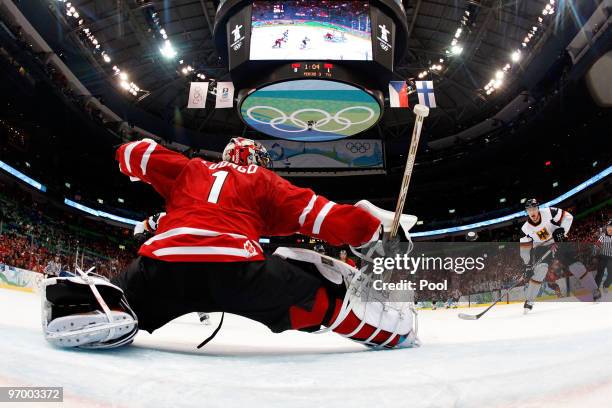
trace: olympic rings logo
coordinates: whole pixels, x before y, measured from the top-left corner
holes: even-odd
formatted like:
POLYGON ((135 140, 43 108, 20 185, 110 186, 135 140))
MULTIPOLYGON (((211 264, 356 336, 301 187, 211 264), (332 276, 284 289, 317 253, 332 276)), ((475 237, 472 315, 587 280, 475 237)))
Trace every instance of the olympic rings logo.
POLYGON ((347 142, 345 146, 350 152, 354 154, 359 153, 365 153, 371 149, 371 147, 370 143, 366 142, 362 143, 363 142, 347 142))
POLYGON ((375 115, 375 111, 369 107, 363 106, 355 106, 346 108, 339 111, 334 115, 324 110, 312 108, 301 109, 294 112, 289 116, 279 109, 274 107, 257 105, 248 109, 246 113, 247 117, 254 122, 270 126, 280 132, 297 133, 313 130, 324 133, 338 133, 349 129, 349 127, 366 123, 371 121, 375 115), (354 110, 359 110, 367 112, 367 118, 355 122, 342 116, 345 113, 354 110), (253 112, 257 110, 262 111, 271 111, 278 115, 274 118, 267 122, 259 119, 253 116, 253 112), (303 121, 297 117, 304 113, 317 113, 323 116, 323 119, 316 121, 303 121), (332 121, 340 126, 338 129, 328 130, 321 129, 332 121), (289 122, 297 129, 292 130, 277 127, 285 124, 289 122))

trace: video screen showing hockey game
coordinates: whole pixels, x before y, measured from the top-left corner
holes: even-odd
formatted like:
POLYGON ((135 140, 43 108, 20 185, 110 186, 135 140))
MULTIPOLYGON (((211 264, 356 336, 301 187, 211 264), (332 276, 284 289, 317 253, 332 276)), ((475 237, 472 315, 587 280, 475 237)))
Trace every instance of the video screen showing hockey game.
POLYGON ((250 56, 251 60, 342 60, 372 61, 371 23, 368 2, 362 1, 335 2, 329 1, 299 1, 265 2, 253 2, 251 47, 250 56))

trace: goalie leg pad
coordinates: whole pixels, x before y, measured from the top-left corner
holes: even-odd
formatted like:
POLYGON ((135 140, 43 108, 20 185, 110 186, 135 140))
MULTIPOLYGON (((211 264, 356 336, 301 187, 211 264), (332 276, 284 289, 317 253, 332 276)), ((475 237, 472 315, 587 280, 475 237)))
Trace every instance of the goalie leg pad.
POLYGON ((98 346, 104 342, 108 343, 129 335, 137 329, 137 323, 131 315, 127 313, 118 311, 111 311, 113 319, 113 323, 109 323, 107 316, 103 313, 97 311, 91 314, 77 314, 57 318, 48 323, 47 328, 46 339, 55 346, 62 347, 99 348, 98 346))
POLYGON ((138 323, 137 318, 127 302, 122 290, 102 277, 93 276, 79 270, 80 276, 58 277, 43 280, 42 293, 42 325, 45 339, 54 345, 62 347, 101 348, 112 348, 131 343, 138 330, 138 323))
POLYGON ((333 318, 327 327, 316 333, 321 333, 332 331, 350 339, 368 346, 378 348, 405 348, 416 347, 420 345, 417 335, 418 327, 417 314, 412 301, 387 301, 375 296, 370 296, 374 293, 371 285, 372 279, 358 271, 351 279, 344 300, 337 302, 333 318))
POLYGON ((390 302, 373 297, 363 296, 371 287, 371 278, 363 275, 361 271, 343 262, 309 250, 294 248, 278 248, 274 255, 283 258, 311 264, 331 283, 317 290, 311 307, 295 306, 290 309, 291 328, 302 330, 322 325, 327 327, 313 332, 318 333, 332 331, 350 339, 373 347, 413 347, 418 345, 416 312, 412 301, 400 302, 390 302), (343 282, 342 291, 331 289, 343 282))

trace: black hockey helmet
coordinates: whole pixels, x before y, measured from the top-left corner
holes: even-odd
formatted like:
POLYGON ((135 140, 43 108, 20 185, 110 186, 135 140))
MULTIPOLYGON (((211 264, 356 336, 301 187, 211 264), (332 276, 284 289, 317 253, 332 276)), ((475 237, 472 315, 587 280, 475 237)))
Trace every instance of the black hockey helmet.
POLYGON ((539 208, 540 204, 537 199, 533 198, 532 199, 528 199, 525 203, 525 209, 534 208, 539 208))

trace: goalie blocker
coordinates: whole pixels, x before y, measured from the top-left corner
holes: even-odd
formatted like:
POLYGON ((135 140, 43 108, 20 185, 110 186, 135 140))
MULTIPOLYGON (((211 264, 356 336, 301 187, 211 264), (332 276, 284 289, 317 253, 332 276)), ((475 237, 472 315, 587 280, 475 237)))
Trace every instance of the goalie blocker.
MULTIPOLYGON (((129 344, 139 328, 152 332, 179 316, 193 312, 229 312, 260 322, 275 332, 294 330, 319 333, 331 331, 371 347, 412 347, 418 345, 416 334, 416 314, 412 301, 388 303, 363 294, 372 290, 368 277, 343 262, 309 250, 286 248, 280 248, 277 252, 263 261, 243 262, 167 262, 140 256, 121 274, 111 282, 82 273, 77 277, 47 279, 44 284, 43 303, 43 326, 46 339, 55 345, 64 347, 109 348, 129 344)), ((394 213, 381 210, 367 202, 357 203, 381 221, 382 230, 389 231, 394 213)), ((415 217, 403 215, 400 223, 406 235, 416 221, 415 217)))

